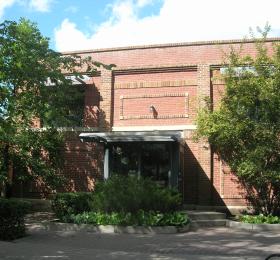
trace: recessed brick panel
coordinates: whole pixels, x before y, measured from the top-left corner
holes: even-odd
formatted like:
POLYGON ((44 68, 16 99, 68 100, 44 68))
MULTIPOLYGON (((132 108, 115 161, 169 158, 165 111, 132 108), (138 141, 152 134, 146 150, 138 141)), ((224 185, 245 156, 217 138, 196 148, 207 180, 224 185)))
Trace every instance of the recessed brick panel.
POLYGON ((179 125, 192 124, 195 117, 197 102, 196 71, 185 71, 181 72, 173 72, 144 74, 130 75, 119 75, 115 76, 114 84, 119 87, 114 89, 114 117, 113 126, 138 126, 161 125, 179 125), (153 111, 151 110, 151 106, 153 106, 153 111))

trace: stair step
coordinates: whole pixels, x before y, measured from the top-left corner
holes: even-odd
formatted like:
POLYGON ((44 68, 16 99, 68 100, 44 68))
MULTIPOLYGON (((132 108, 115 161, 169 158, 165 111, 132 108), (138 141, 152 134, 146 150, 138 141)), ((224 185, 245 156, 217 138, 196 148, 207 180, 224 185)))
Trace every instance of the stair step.
POLYGON ((204 220, 208 221, 213 220, 224 220, 226 219, 226 215, 225 213, 217 212, 211 212, 193 211, 184 211, 188 216, 190 219, 194 221, 199 220, 204 220))
POLYGON ((227 220, 225 219, 217 219, 215 220, 201 220, 191 221, 190 228, 193 229, 204 227, 222 227, 226 226, 227 222, 227 220))

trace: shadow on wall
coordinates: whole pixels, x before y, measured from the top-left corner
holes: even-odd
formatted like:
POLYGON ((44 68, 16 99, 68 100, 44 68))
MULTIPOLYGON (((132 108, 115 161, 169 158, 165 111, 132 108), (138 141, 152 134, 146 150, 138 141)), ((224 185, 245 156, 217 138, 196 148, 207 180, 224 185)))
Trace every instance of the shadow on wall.
MULTIPOLYGON (((66 180, 66 182, 64 186, 58 188, 56 191, 92 191, 96 180, 103 178, 103 172, 104 148, 102 144, 92 143, 82 143, 79 138, 80 132, 71 131, 73 132, 65 132, 66 137, 64 149, 61 154, 64 158, 64 169, 62 173, 66 180)), ((93 84, 86 86, 85 105, 83 121, 83 127, 97 127, 102 131, 110 130, 110 122, 107 121, 105 112, 99 108, 98 109, 101 97, 97 87, 93 84)), ((13 197, 25 197, 40 198, 47 197, 54 192, 41 180, 33 181, 29 181, 23 182, 18 182, 14 184, 11 192, 13 197)))
MULTIPOLYGON (((197 157, 186 143, 184 146, 184 183, 183 187, 184 197, 184 201, 187 205, 195 207, 200 206, 221 206, 226 209, 226 205, 223 199, 215 187, 214 182, 215 175, 214 174, 214 165, 213 154, 209 153, 211 157, 211 163, 210 172, 208 176, 201 166, 200 162, 197 159, 197 157)), ((198 149, 193 151, 198 153, 198 149)), ((225 213, 230 213, 227 209, 225 213)))
MULTIPOLYGON (((64 168, 61 174, 62 174, 65 179, 65 184, 55 190, 56 192, 77 191, 92 191, 96 180, 103 178, 103 146, 96 143, 82 143, 79 139, 79 132, 68 132, 66 135, 65 149, 61 152, 64 159, 64 168)), ((44 182, 39 179, 35 181, 30 181, 21 182, 17 181, 13 186, 12 193, 13 198, 14 197, 47 198, 54 193, 44 182)))

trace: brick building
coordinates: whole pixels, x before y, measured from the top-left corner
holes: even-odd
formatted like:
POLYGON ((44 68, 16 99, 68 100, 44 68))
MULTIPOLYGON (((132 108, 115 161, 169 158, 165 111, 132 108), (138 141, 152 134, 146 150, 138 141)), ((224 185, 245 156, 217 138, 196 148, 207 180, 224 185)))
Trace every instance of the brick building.
MULTIPOLYGON (((150 176, 161 184, 176 187, 182 192, 185 203, 191 207, 204 206, 209 206, 233 208, 247 205, 242 194, 242 190, 235 177, 211 150, 207 142, 202 141, 198 143, 193 141, 192 135, 196 127, 195 122, 198 109, 204 105, 203 101, 205 97, 210 98, 216 107, 224 88, 223 82, 218 77, 224 62, 224 54, 229 52, 230 47, 239 48, 243 43, 243 53, 252 55, 256 54, 254 42, 250 41, 234 41, 201 42, 128 47, 74 52, 82 56, 91 56, 95 60, 108 64, 117 65, 111 70, 101 69, 95 76, 86 78, 85 91, 85 102, 83 126, 68 132, 65 154, 66 161, 65 174, 70 180, 69 190, 78 191, 87 191, 92 190, 96 180, 106 178, 115 172, 145 176, 150 176)), ((280 39, 269 39, 266 44, 271 48, 272 43, 280 39)))

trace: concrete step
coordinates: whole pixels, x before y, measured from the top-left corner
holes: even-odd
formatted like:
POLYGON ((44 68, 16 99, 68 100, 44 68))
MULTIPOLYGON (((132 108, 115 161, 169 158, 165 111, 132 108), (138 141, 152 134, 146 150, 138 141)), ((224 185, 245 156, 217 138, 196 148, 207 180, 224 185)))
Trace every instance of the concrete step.
POLYGON ((226 219, 226 215, 225 213, 208 211, 204 211, 186 210, 188 211, 183 211, 188 215, 190 219, 194 221, 203 220, 207 221, 214 220, 224 220, 226 219))
POLYGON ((189 216, 191 223, 190 228, 194 230, 195 229, 203 227, 223 227, 227 225, 226 213, 222 213, 213 211, 207 211, 189 210, 185 210, 187 211, 183 211, 189 216))
POLYGON ((225 219, 218 219, 214 220, 197 220, 195 221, 191 220, 190 227, 191 230, 194 230, 203 227, 225 227, 227 224, 227 220, 225 219))

